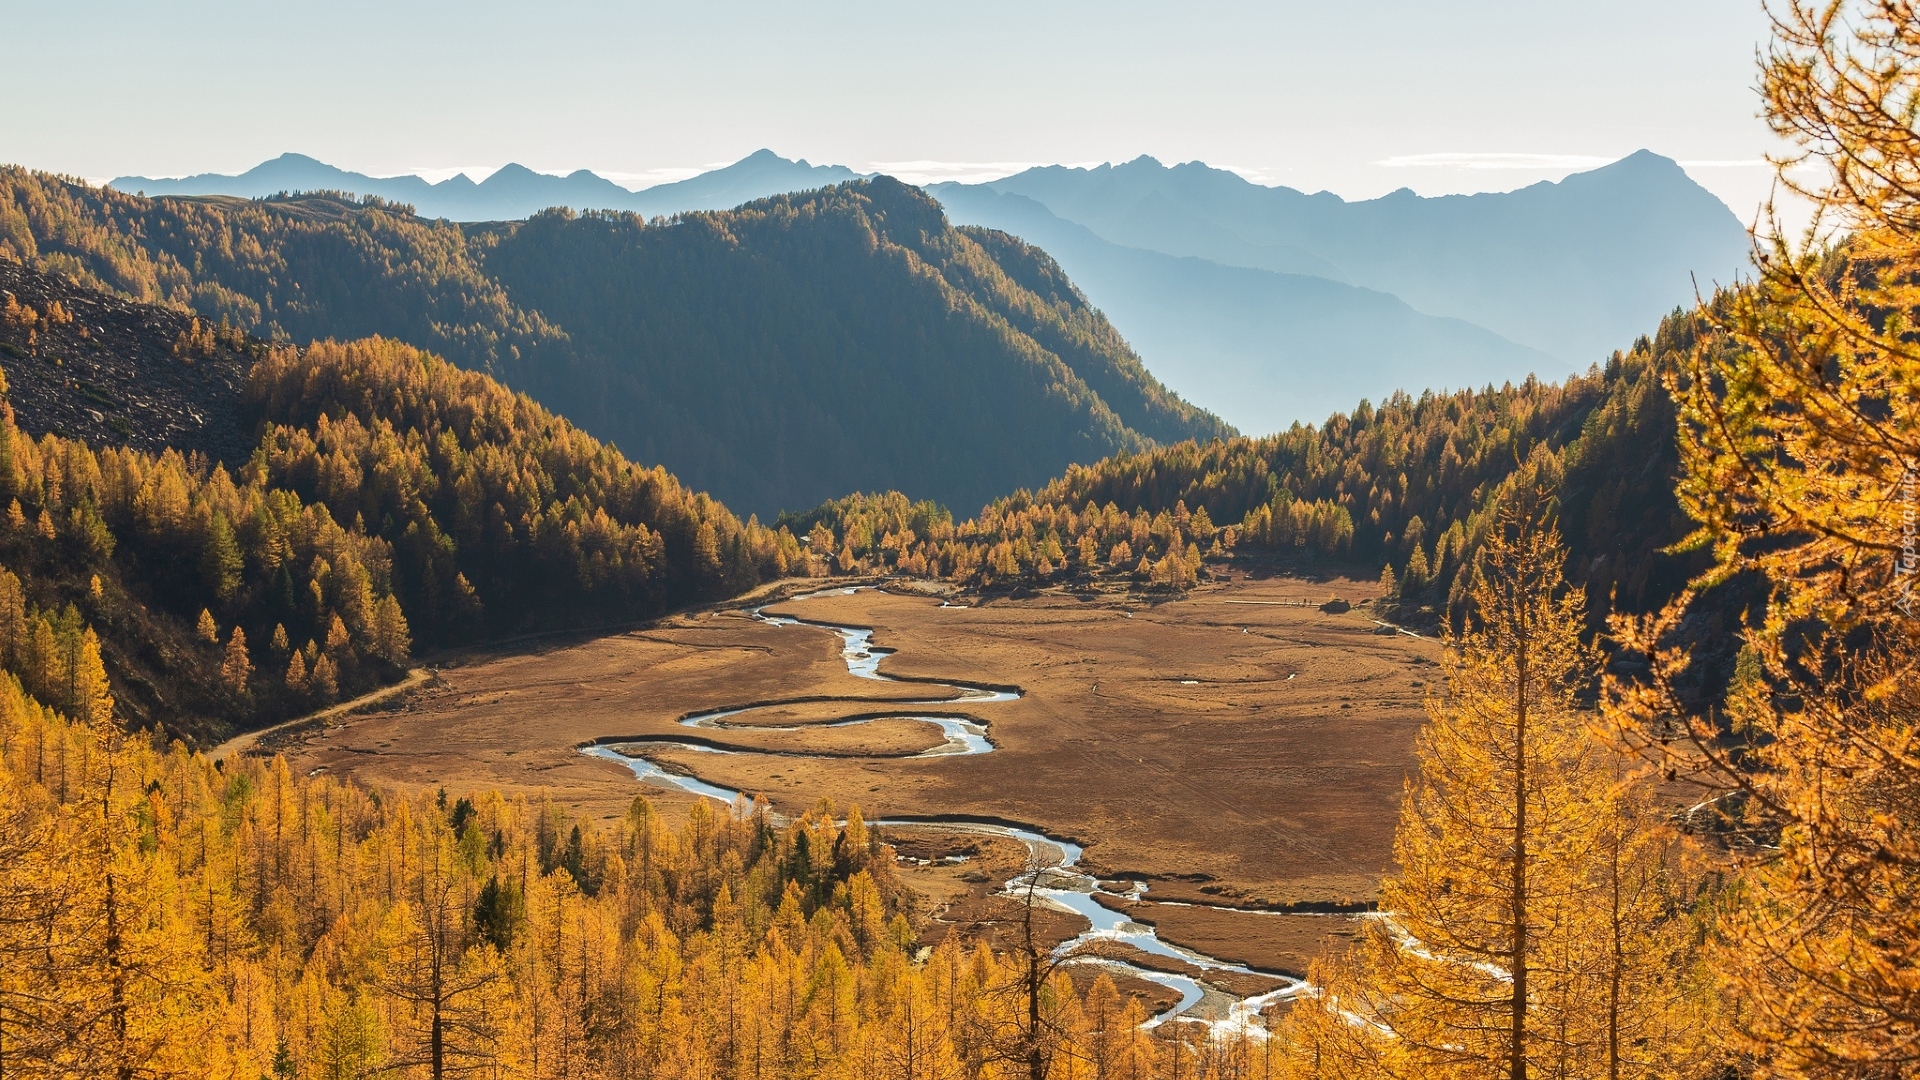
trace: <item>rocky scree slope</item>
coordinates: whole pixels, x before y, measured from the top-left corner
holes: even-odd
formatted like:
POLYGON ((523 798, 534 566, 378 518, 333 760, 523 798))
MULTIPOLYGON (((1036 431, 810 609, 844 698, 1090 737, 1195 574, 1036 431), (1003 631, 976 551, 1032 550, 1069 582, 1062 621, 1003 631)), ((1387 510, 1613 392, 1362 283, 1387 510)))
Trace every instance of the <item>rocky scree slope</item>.
POLYGON ((34 436, 50 433, 99 446, 124 446, 155 453, 170 447, 237 466, 252 450, 251 425, 243 416, 242 399, 247 373, 262 344, 175 309, 132 302, 119 296, 78 286, 0 257, 0 369, 4 369, 17 425, 34 436))

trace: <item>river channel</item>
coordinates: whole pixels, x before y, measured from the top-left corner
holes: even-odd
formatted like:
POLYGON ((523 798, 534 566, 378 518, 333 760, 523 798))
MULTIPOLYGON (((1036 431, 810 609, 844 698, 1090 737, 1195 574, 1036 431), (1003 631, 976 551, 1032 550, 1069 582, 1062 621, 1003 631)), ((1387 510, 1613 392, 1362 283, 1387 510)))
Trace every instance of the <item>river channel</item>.
MULTIPOLYGON (((1090 928, 1056 947, 1055 956, 1068 963, 1102 966, 1168 987, 1181 995, 1180 1002, 1149 1020, 1148 1027, 1171 1021, 1206 1023, 1221 1036, 1242 1031, 1264 1038, 1264 1028, 1255 1021, 1262 1008, 1306 990, 1305 982, 1287 979, 1275 991, 1239 998, 1187 975, 1161 971, 1118 959, 1088 954, 1088 949, 1118 945, 1211 972, 1278 977, 1161 941, 1155 930, 1103 905, 1098 898, 1143 900, 1148 884, 1134 881, 1125 892, 1108 891, 1097 878, 1078 869, 1080 846, 1034 829, 990 821, 943 817, 938 821, 884 819, 870 823, 891 830, 922 828, 1005 837, 1021 842, 1029 852, 1028 869, 1007 882, 1002 894, 1024 900, 1030 891, 1038 903, 1087 918, 1090 928)), ((869 714, 816 726, 845 727, 887 719, 913 720, 938 725, 946 741, 913 757, 958 756, 992 753, 989 724, 978 718, 913 714, 912 706, 979 706, 1019 699, 1019 689, 939 682, 952 696, 886 703, 909 711, 869 714)), ((689 738, 656 737, 609 740, 582 747, 582 753, 622 764, 643 782, 711 798, 731 806, 751 796, 681 773, 668 771, 645 756, 649 747, 670 747, 717 754, 758 753, 803 756, 792 752, 726 749, 689 738)), ((838 635, 848 672, 856 677, 888 682, 906 682, 879 671, 882 660, 894 651, 873 645, 873 630, 770 614, 758 607, 749 614, 773 626, 814 628, 838 635)), ((678 722, 684 727, 709 730, 796 731, 800 729, 740 723, 742 715, 780 705, 774 704, 725 708, 689 715, 678 722)), ((820 596, 852 594, 853 588, 798 595, 781 603, 796 603, 820 596)))

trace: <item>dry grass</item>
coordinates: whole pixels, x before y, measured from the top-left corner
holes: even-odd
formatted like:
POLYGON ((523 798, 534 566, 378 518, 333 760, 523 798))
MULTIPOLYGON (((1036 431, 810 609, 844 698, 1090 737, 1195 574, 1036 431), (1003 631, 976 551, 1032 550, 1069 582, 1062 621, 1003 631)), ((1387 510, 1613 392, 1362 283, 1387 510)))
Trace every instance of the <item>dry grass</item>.
MULTIPOLYGON (((881 667, 892 675, 1021 686, 1021 701, 913 708, 988 719, 997 752, 975 757, 900 759, 941 740, 931 725, 902 721, 796 732, 691 730, 674 723, 681 715, 727 705, 814 698, 751 718, 769 724, 811 723, 889 708, 886 702, 940 696, 939 688, 856 679, 845 672, 837 636, 811 627, 773 627, 728 610, 689 615, 637 632, 470 659, 392 710, 354 717, 289 749, 296 769, 328 768, 376 785, 544 793, 593 815, 618 815, 641 785, 617 765, 580 756, 575 745, 612 736, 694 735, 732 747, 839 756, 717 755, 666 749, 658 757, 718 784, 765 794, 779 810, 800 810, 825 797, 878 816, 972 815, 1028 824, 1085 844, 1084 866, 1102 876, 1149 879, 1154 897, 1246 905, 1355 900, 1372 894, 1385 864, 1424 693, 1437 674, 1435 642, 1379 634, 1360 612, 1335 615, 1271 602, 1369 597, 1372 585, 1238 576, 1175 601, 1150 605, 1137 596, 1056 592, 956 609, 924 596, 869 592, 777 603, 770 609, 814 620, 875 627, 875 644, 897 650, 881 667)), ((686 805, 692 796, 647 788, 665 809, 686 805)))

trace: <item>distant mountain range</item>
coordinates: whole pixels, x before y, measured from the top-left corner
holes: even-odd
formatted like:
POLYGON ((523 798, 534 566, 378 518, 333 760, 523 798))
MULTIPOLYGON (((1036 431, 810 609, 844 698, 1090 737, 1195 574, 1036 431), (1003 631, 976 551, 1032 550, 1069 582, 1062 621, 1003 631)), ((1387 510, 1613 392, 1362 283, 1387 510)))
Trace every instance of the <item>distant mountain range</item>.
POLYGON ((1091 169, 1041 167, 981 186, 1030 198, 1116 243, 1280 272, 1313 274, 1394 293, 1424 312, 1468 319, 1531 347, 1584 364, 1626 344, 1692 293, 1691 274, 1706 288, 1748 265, 1747 234, 1733 213, 1669 159, 1643 150, 1602 168, 1508 192, 1423 198, 1404 188, 1374 201, 1347 202, 1327 192, 1309 195, 1284 187, 1262 187, 1230 172, 1195 163, 1166 167, 1150 158, 1091 169))
MULTIPOLYGON (((979 185, 941 184, 929 188, 958 223, 1001 229, 1046 249, 1171 389, 1249 432, 1276 430, 1393 393, 1561 376, 1603 360, 1714 283, 1727 283, 1748 264, 1747 238, 1736 216, 1669 159, 1642 151, 1600 169, 1506 193, 1424 198, 1404 189, 1366 202, 1261 185, 1197 162, 1167 167, 1151 158, 1088 169, 1048 166, 979 185)), ((786 160, 764 149, 726 168, 634 193, 585 170, 557 178, 511 164, 477 184, 462 175, 433 185, 417 177, 369 178, 290 153, 238 176, 203 175, 175 181, 120 177, 111 186, 154 194, 219 194, 259 197, 285 191, 340 190, 409 203, 423 216, 479 222, 525 218, 548 206, 626 210, 649 216, 725 208, 768 195, 814 189, 856 178, 852 169, 786 160)))
POLYGON ((1424 315, 1391 293, 1349 285, 1327 277, 1250 268, 1116 244, 1025 196, 999 193, 986 186, 940 185, 930 189, 957 223, 991 226, 1042 247, 1107 315, 1165 383, 1246 431, 1266 433, 1297 420, 1316 423, 1335 412, 1350 411, 1362 396, 1378 402, 1396 389, 1497 384, 1535 372, 1560 371, 1562 362, 1464 320, 1424 315))
POLYGON ((764 148, 734 164, 684 180, 632 191, 585 169, 561 177, 537 172, 518 164, 507 164, 477 183, 462 173, 434 184, 414 175, 379 177, 343 170, 303 155, 290 152, 237 175, 203 174, 175 179, 123 176, 108 182, 115 190, 150 195, 225 195, 258 199, 284 193, 334 191, 373 196, 413 206, 420 216, 466 222, 523 219, 550 207, 622 210, 652 216, 699 210, 725 210, 764 196, 814 189, 858 178, 858 174, 842 166, 814 166, 804 160, 787 160, 764 148))

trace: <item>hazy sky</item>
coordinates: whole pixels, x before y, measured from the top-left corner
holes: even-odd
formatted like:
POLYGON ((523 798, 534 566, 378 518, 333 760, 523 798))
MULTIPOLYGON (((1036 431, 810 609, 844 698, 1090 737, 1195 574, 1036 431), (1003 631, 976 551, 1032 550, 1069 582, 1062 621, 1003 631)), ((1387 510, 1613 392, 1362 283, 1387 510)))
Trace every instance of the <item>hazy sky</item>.
POLYGON ((686 175, 759 149, 923 180, 996 176, 1031 163, 1201 159, 1266 182, 1369 198, 1406 185, 1424 194, 1508 189, 1648 149, 1676 158, 1746 218, 1766 190, 1770 174, 1756 163, 1775 143, 1755 114, 1754 54, 1767 29, 1757 0, 1376 0, 1372 3, 1011 3, 709 2, 670 5, 586 0, 336 3, 0 0, 0 25, 8 28, 8 106, 0 123, 0 160, 91 177, 238 171, 290 149, 372 174, 484 172, 512 160, 547 172, 586 167, 633 186, 686 175))

